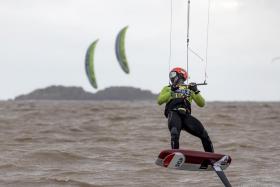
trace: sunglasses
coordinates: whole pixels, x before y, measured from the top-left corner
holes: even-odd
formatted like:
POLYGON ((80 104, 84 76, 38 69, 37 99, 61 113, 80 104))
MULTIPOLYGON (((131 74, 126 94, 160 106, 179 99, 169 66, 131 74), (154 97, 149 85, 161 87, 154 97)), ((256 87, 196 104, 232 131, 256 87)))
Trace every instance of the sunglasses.
POLYGON ((170 79, 174 79, 177 75, 177 73, 175 72, 171 72, 170 71, 169 76, 170 79))

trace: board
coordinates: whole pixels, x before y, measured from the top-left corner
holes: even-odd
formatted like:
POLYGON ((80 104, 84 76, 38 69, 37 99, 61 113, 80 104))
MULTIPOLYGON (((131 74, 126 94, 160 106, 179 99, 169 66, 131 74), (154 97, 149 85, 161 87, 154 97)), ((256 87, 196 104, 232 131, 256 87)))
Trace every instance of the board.
POLYGON ((196 151, 188 150, 174 149, 172 150, 163 150, 159 155, 156 161, 156 164, 163 167, 167 167, 175 169, 194 171, 212 171, 214 170, 212 166, 215 163, 223 159, 220 164, 221 165, 221 169, 224 170, 230 165, 231 161, 231 157, 226 155, 213 153, 196 151))
POLYGON ((231 187, 231 185, 223 171, 224 170, 231 164, 231 157, 227 155, 207 152, 203 152, 190 150, 172 149, 174 150, 163 150, 159 155, 156 161, 156 164, 160 166, 173 169, 193 171, 215 171, 225 187, 231 187))

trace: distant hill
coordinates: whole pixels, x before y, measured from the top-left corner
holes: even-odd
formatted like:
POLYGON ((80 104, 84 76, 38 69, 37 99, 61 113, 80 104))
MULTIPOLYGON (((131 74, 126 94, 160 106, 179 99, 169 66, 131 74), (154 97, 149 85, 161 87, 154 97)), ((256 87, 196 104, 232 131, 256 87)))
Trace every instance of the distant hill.
POLYGON ((21 95, 15 98, 15 100, 154 100, 157 96, 150 91, 146 90, 142 90, 138 88, 130 87, 110 87, 103 90, 101 90, 94 94, 89 92, 87 92, 81 87, 75 87, 55 86, 51 86, 49 87, 35 90, 30 93, 25 95, 21 95))

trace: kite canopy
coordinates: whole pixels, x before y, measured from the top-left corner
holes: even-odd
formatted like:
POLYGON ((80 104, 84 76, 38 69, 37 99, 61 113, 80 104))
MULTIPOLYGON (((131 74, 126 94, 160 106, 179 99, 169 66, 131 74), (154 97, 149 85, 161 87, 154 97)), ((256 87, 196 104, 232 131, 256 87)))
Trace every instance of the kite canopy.
POLYGON ((89 47, 86 54, 85 64, 85 68, 88 79, 92 86, 96 89, 97 89, 97 85, 94 69, 94 56, 95 48, 98 42, 98 40, 97 40, 93 42, 89 47))
POLYGON ((126 57, 125 46, 125 42, 126 32, 128 28, 128 26, 127 26, 121 30, 117 36, 115 46, 115 51, 117 59, 123 71, 128 74, 129 73, 129 69, 128 62, 126 57))

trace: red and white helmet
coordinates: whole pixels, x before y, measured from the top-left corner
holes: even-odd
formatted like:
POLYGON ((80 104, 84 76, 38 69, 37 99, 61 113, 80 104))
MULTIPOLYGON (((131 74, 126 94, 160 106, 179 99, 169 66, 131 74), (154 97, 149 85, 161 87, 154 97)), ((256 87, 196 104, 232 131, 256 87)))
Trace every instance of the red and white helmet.
POLYGON ((188 73, 183 68, 177 67, 175 68, 174 68, 170 71, 169 76, 169 78, 172 84, 177 84, 179 81, 180 80, 186 81, 188 78, 188 73))

